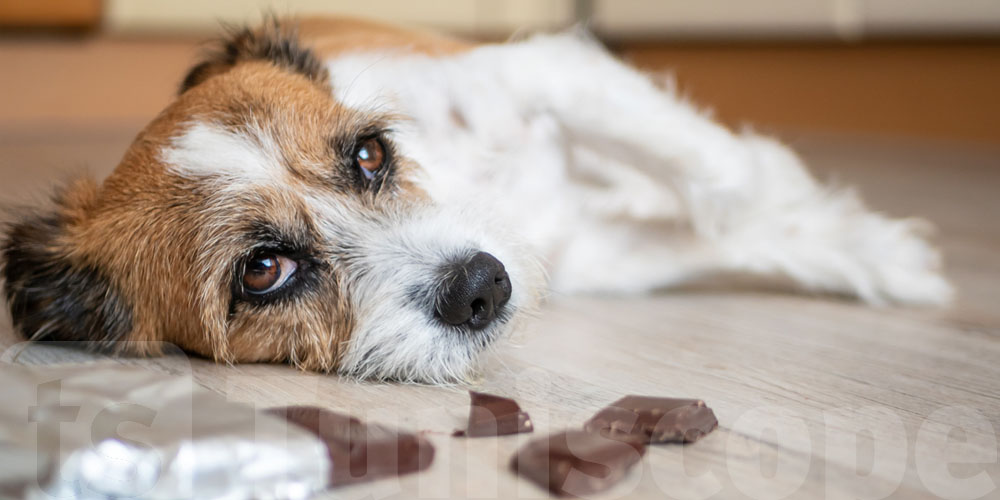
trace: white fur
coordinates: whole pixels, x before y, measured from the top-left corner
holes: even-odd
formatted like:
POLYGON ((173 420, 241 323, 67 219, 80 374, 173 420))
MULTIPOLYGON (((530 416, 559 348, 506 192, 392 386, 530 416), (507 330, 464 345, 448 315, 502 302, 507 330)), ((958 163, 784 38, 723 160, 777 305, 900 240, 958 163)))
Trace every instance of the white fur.
POLYGON ((201 178, 206 177, 218 177, 226 180, 228 184, 238 186, 247 183, 267 183, 279 180, 286 170, 277 156, 280 151, 271 136, 255 127, 250 127, 249 131, 236 132, 226 129, 221 125, 208 122, 196 121, 187 125, 182 133, 171 139, 170 146, 161 150, 161 159, 169 170, 181 176, 201 178))
POLYGON ((401 127, 396 142, 425 169, 422 184, 440 205, 474 202, 504 216, 548 263, 554 289, 570 292, 639 293, 719 272, 788 277, 805 289, 854 295, 874 304, 944 304, 952 291, 940 273, 938 253, 923 239, 922 222, 891 219, 869 211, 852 193, 834 191, 817 184, 793 153, 776 141, 748 133, 737 136, 618 60, 585 36, 570 34, 536 36, 523 42, 482 47, 454 57, 436 58, 393 52, 347 54, 328 62, 337 98, 352 107, 395 112, 413 118, 401 127))

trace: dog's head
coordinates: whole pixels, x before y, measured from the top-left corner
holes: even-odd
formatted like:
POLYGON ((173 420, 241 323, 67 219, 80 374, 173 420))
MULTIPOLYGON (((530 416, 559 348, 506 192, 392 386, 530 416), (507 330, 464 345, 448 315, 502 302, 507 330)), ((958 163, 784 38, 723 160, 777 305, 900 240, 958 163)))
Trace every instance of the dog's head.
POLYGON ((533 303, 541 283, 540 272, 502 229, 489 222, 489 210, 438 206, 420 188, 419 168, 393 144, 392 117, 346 108, 334 99, 325 67, 276 22, 258 30, 234 33, 218 53, 189 72, 177 99, 140 133, 114 172, 100 185, 81 180, 57 193, 55 210, 26 217, 9 226, 3 249, 5 290, 16 329, 32 340, 86 340, 108 350, 146 354, 161 340, 224 362, 288 361, 305 368, 379 378, 435 382, 459 378, 468 372, 480 352, 508 330, 525 307, 533 303))

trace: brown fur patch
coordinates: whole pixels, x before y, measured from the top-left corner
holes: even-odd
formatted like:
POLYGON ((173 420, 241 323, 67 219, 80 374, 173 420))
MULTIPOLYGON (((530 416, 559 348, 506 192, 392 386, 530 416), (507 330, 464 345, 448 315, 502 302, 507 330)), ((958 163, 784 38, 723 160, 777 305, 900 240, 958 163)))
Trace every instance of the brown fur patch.
POLYGON ((165 340, 221 361, 293 361, 308 369, 329 370, 335 368, 341 346, 349 339, 353 322, 345 293, 331 269, 307 298, 271 307, 232 306, 233 264, 255 243, 244 238, 253 230, 249 223, 265 220, 289 233, 306 234, 320 259, 325 258, 322 238, 304 215, 309 213, 298 193, 310 189, 326 191, 332 196, 345 196, 340 187, 330 181, 333 161, 329 137, 338 131, 351 130, 361 118, 337 105, 330 95, 308 78, 261 61, 245 62, 185 93, 142 132, 114 173, 105 182, 99 206, 79 244, 81 251, 103 255, 113 275, 129 276, 122 285, 136 305, 136 326, 130 337, 135 340, 165 340), (180 177, 167 170, 158 155, 190 122, 216 123, 236 133, 247 135, 250 123, 271 136, 278 146, 282 165, 290 173, 288 190, 259 186, 221 198, 211 181, 180 177))
POLYGON ((301 47, 286 26, 272 22, 259 29, 239 31, 227 41, 222 52, 192 70, 179 97, 138 135, 118 166, 100 187, 84 181, 61 194, 55 212, 24 220, 10 231, 4 250, 6 291, 17 327, 26 337, 107 341, 116 351, 149 355, 159 354, 164 341, 223 362, 288 361, 310 370, 334 371, 354 328, 348 287, 338 270, 336 242, 320 232, 303 195, 330 196, 369 211, 425 196, 409 179, 410 162, 397 157, 395 178, 379 192, 359 190, 344 168, 344 151, 365 134, 378 133, 392 117, 366 115, 340 106, 331 96, 326 71, 310 51, 301 47), (183 175, 165 166, 161 153, 194 123, 210 124, 251 140, 265 133, 282 168, 280 185, 248 185, 224 191, 216 178, 183 175), (241 264, 256 248, 275 243, 301 253, 301 284, 293 299, 258 304, 242 300, 235 291, 241 264), (51 306, 66 291, 77 297, 75 309, 51 306), (276 235, 276 242, 261 239, 261 225, 276 235), (66 279, 81 284, 66 288, 66 279))

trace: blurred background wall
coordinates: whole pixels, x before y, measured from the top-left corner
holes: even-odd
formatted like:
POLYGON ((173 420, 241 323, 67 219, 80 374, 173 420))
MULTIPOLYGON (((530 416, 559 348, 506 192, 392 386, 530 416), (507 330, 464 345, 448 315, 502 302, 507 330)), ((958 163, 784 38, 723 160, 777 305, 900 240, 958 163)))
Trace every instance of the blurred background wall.
POLYGON ((731 38, 736 37, 779 38, 860 38, 866 36, 996 34, 1000 20, 1000 3, 995 0, 587 0, 442 0, 424 1, 402 0, 250 0, 172 0, 167 2, 146 0, 106 0, 103 20, 110 31, 139 33, 151 31, 175 32, 212 30, 219 20, 234 22, 254 22, 265 9, 280 12, 324 12, 368 16, 404 23, 414 23, 467 34, 502 36, 519 29, 557 28, 581 20, 588 20, 594 29, 603 35, 620 38, 731 38))
POLYGON ((795 130, 882 135, 993 143, 1000 141, 1000 0, 366 0, 252 0, 0 0, 0 69, 0 129, 45 124, 143 123, 166 104, 185 69, 195 61, 200 42, 215 33, 220 22, 253 23, 266 11, 281 14, 340 13, 426 26, 485 40, 499 40, 524 31, 561 28, 584 22, 629 61, 652 71, 672 70, 681 90, 734 127, 750 124, 765 130, 795 130))

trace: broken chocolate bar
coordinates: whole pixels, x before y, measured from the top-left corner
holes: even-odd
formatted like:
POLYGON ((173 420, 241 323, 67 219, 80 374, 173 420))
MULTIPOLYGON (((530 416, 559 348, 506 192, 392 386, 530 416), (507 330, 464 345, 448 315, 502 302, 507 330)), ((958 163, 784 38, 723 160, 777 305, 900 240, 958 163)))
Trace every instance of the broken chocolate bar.
POLYGON ((585 423, 584 429, 589 432, 596 432, 615 439, 636 440, 646 443, 693 442, 715 429, 718 423, 713 411, 700 400, 647 397, 630 395, 622 398, 603 409, 585 423))
POLYGON ((567 495, 582 496, 608 489, 623 478, 629 469, 638 462, 645 451, 645 445, 635 441, 620 441, 579 430, 567 431, 532 441, 521 448, 512 459, 511 466, 515 472, 557 495, 567 495))
POLYGON ((434 448, 427 440, 414 434, 402 433, 381 426, 363 423, 359 419, 320 408, 307 406, 291 406, 267 409, 268 413, 281 417, 314 433, 326 444, 331 465, 330 485, 335 486, 373 480, 382 477, 399 475, 423 470, 430 466, 434 455, 434 448))
POLYGON ((453 435, 458 436, 478 437, 506 435, 533 431, 533 425, 527 413, 523 412, 514 400, 480 392, 469 391, 471 402, 468 426, 464 431, 456 431, 453 435))

